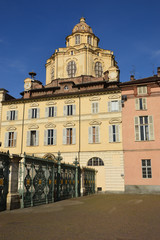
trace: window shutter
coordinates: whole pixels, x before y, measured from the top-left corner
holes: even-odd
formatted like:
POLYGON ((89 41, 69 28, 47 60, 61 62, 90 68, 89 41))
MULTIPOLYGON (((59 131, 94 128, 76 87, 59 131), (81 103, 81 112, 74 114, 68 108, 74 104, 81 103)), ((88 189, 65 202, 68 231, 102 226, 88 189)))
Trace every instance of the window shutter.
POLYGON ((120 126, 118 125, 114 126, 116 127, 116 142, 120 142, 120 126))
POLYGON ((95 129, 95 142, 98 143, 99 143, 99 126, 96 126, 95 129))
POLYGON ((16 147, 17 137, 17 132, 14 132, 14 145, 13 143, 14 147, 16 147))
POLYGON ((41 117, 40 116, 40 108, 37 108, 37 118, 41 117))
POLYGON ((139 117, 135 117, 135 141, 139 141, 140 139, 139 126, 139 117))
POLYGON ((72 144, 76 144, 76 128, 73 128, 72 131, 73 131, 72 134, 73 134, 72 137, 72 144))
POLYGON ((58 116, 57 115, 57 107, 55 105, 54 110, 54 117, 58 116))
POLYGON ((32 109, 29 109, 28 112, 28 119, 31 119, 32 109))
POLYGON ((108 102, 108 112, 111 112, 111 102, 108 102))
POLYGON ((44 130, 44 145, 48 145, 48 130, 44 130))
POLYGON ((89 127, 88 130, 88 141, 89 143, 93 143, 93 135, 92 137, 93 134, 92 127, 89 127))
POLYGON ((73 115, 77 114, 76 113, 76 105, 73 105, 73 115))
POLYGON ((92 114, 94 114, 94 103, 92 103, 92 108, 91 111, 92 109, 92 114))
POLYGON ((66 144, 67 142, 67 134, 66 136, 67 132, 65 128, 63 130, 63 144, 66 144))
POLYGON ((144 98, 142 100, 143 109, 146 110, 147 108, 147 100, 148 99, 144 98))
POLYGON ((30 146, 30 131, 27 131, 27 141, 26 145, 29 146, 30 146))
POLYGON ((148 116, 149 122, 149 140, 154 140, 154 133, 153 120, 153 116, 148 116))
POLYGON ((45 117, 48 117, 49 115, 49 108, 47 106, 45 109, 45 117))
POLYGON ((113 142, 113 132, 112 125, 110 125, 109 128, 109 142, 113 142))
POLYGON ((37 129, 36 134, 36 146, 40 145, 39 144, 39 131, 37 129))
POLYGON ((63 111, 64 109, 64 116, 67 116, 67 105, 65 105, 63 111))
POLYGON ((99 103, 97 101, 96 106, 96 113, 100 112, 99 111, 99 103))
POLYGON ((18 118, 18 111, 16 109, 15 114, 15 120, 19 119, 18 118))
POLYGON ((136 110, 139 110, 139 98, 136 98, 135 101, 135 106, 136 110))
POLYGON ((56 145, 57 143, 57 131, 58 130, 54 129, 53 134, 53 145, 56 145))
POLYGON ((119 100, 118 103, 118 110, 120 113, 121 109, 121 100, 119 100))
POLYGON ((4 147, 8 147, 8 142, 9 132, 6 132, 5 134, 4 147))
POLYGON ((6 119, 9 120, 10 120, 10 111, 7 111, 7 115, 6 119))

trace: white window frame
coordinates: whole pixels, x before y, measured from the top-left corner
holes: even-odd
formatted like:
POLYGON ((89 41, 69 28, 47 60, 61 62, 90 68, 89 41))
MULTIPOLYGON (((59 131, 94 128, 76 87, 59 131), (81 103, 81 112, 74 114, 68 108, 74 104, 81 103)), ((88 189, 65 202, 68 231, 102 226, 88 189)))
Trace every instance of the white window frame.
POLYGON ((57 107, 55 106, 49 106, 51 107, 46 107, 45 110, 45 117, 56 117, 57 115, 57 107))
POLYGON ((57 134, 57 130, 55 129, 46 129, 48 130, 44 130, 44 145, 56 145, 57 134))
POLYGON ((142 178, 143 178, 147 179, 145 178, 150 179, 152 178, 152 170, 151 163, 151 159, 143 159, 141 160, 142 170, 142 178))
POLYGON ((147 110, 147 98, 136 98, 135 101, 136 110, 147 110))
POLYGON ((100 143, 100 127, 98 126, 92 126, 88 128, 88 143, 93 143, 91 144, 100 143))
POLYGON ((95 76, 98 77, 102 77, 103 71, 102 63, 98 61, 95 63, 95 76))
POLYGON ((17 139, 17 132, 6 132, 5 134, 4 147, 16 147, 17 139))
POLYGON ((120 125, 109 125, 109 142, 111 143, 116 142, 120 142, 120 125))
POLYGON ((99 111, 99 103, 97 102, 92 102, 92 108, 91 106, 92 110, 92 114, 97 114, 99 111))
POLYGON ((32 147, 40 145, 39 144, 39 131, 37 130, 30 130, 32 131, 27 131, 27 144, 25 145, 29 146, 33 146, 32 147), (31 141, 33 141, 32 137, 33 137, 32 133, 33 135, 35 132, 35 138, 34 142, 31 141))
POLYGON ((135 141, 149 141, 154 140, 154 127, 153 116, 136 116, 135 119, 135 141))
POLYGON ((92 37, 93 36, 89 35, 87 37, 87 42, 88 44, 92 44, 92 37))
POLYGON ((75 43, 76 45, 80 44, 80 34, 76 34, 75 37, 75 43))
POLYGON ((71 60, 73 61, 68 62, 67 67, 67 71, 69 79, 70 78, 75 77, 75 76, 77 69, 75 61, 71 60))
POLYGON ((112 100, 114 101, 109 101, 108 104, 108 112, 120 112, 122 107, 121 106, 121 100, 112 100))
POLYGON ((18 118, 18 111, 16 110, 10 110, 12 111, 7 111, 7 115, 6 119, 9 120, 14 121, 12 120, 17 120, 18 118))
POLYGON ((92 157, 94 158, 89 159, 87 163, 87 166, 104 166, 104 163, 102 159, 97 157, 92 157))
POLYGON ((35 119, 40 117, 40 109, 38 108, 30 108, 28 111, 28 118, 31 119, 35 119))
POLYGON ((137 95, 143 95, 147 94, 147 86, 138 86, 137 89, 137 95))
POLYGON ((64 108, 63 113, 64 111, 64 116, 71 116, 76 114, 76 105, 75 104, 71 104, 69 105, 65 105, 64 108))
POLYGON ((64 128, 63 131, 63 144, 68 145, 76 144, 76 128, 64 128))

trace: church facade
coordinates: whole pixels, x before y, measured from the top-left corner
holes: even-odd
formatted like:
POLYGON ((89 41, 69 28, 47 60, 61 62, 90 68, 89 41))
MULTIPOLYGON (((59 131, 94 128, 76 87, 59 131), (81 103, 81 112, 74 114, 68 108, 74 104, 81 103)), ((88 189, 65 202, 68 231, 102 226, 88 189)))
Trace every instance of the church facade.
MULTIPOLYGON (((57 49, 46 62, 46 84, 43 86, 41 82, 35 79, 35 73, 30 73, 30 77, 24 80, 24 90, 21 94, 23 98, 15 99, 10 96, 3 99, 1 110, 2 114, 1 121, 1 150, 5 151, 9 150, 11 154, 15 154, 19 155, 24 153, 41 157, 54 159, 58 151, 61 152, 63 159, 66 163, 72 163, 77 156, 81 166, 94 167, 97 171, 97 191, 111 191, 124 192, 124 164, 122 138, 122 113, 121 90, 119 84, 119 69, 112 51, 102 49, 98 47, 99 39, 93 32, 90 26, 86 23, 84 18, 81 18, 79 23, 73 29, 71 35, 66 37, 66 47, 57 49)), ((4 96, 7 96, 4 91, 4 96)))

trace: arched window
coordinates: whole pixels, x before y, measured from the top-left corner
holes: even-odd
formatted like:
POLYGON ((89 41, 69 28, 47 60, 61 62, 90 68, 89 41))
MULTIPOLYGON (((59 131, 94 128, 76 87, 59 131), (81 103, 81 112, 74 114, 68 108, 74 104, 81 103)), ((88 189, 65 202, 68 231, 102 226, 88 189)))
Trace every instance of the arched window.
POLYGON ((89 36, 87 36, 87 42, 88 44, 92 44, 92 38, 89 34, 89 36))
POLYGON ((76 72, 76 63, 74 61, 70 61, 67 66, 67 70, 69 78, 70 77, 74 77, 76 72))
POLYGON ((96 77, 101 77, 103 72, 102 66, 101 62, 96 62, 95 65, 95 73, 96 77))
POLYGON ((94 157, 92 158, 88 161, 87 166, 104 166, 104 163, 102 159, 97 157, 94 157))
POLYGON ((75 44, 80 44, 80 35, 78 34, 79 35, 75 35, 75 44))

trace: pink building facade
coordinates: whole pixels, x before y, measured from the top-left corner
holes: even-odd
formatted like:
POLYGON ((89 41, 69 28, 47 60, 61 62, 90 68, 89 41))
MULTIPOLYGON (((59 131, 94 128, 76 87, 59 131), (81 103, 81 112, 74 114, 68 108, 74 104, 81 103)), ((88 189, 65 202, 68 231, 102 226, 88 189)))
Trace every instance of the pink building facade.
POLYGON ((131 80, 120 84, 122 92, 122 100, 123 104, 122 111, 122 117, 124 160, 124 168, 125 190, 126 192, 147 193, 151 192, 153 193, 160 192, 160 68, 158 68, 157 75, 148 78, 135 80, 133 76, 131 76, 131 80))

